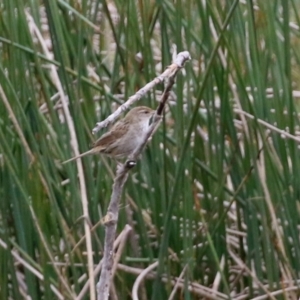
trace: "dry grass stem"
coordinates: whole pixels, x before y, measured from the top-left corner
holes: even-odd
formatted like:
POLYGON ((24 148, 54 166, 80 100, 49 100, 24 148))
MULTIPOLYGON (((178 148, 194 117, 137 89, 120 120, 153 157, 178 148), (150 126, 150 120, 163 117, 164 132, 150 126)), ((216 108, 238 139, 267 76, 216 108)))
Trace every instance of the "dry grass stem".
POLYGON ((185 265, 185 266, 181 272, 181 273, 177 279, 176 278, 176 282, 168 299, 169 300, 173 300, 176 295, 177 290, 179 289, 180 283, 180 282, 183 278, 183 276, 184 276, 187 269, 188 265, 185 265))
POLYGON ((140 285, 147 275, 149 273, 153 270, 158 266, 158 261, 156 261, 148 266, 147 268, 142 271, 136 279, 133 286, 132 293, 132 299, 135 300, 139 300, 138 294, 138 290, 140 285))

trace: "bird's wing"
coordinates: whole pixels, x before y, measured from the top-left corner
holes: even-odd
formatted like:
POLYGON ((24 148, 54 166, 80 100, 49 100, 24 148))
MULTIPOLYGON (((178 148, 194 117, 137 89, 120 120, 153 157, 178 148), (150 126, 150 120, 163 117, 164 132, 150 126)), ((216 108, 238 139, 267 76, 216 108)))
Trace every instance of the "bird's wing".
POLYGON ((111 129, 111 130, 104 134, 97 140, 95 142, 92 147, 93 148, 98 148, 100 152, 101 151, 106 152, 105 149, 112 145, 115 141, 119 139, 125 134, 126 130, 126 121, 118 121, 111 129))

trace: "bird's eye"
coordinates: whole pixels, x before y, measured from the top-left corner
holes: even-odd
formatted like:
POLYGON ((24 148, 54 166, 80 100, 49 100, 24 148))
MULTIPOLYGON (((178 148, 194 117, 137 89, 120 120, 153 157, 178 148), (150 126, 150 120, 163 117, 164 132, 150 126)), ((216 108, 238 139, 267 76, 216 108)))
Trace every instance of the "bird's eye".
POLYGON ((146 110, 145 109, 144 113, 147 114, 150 112, 146 110))

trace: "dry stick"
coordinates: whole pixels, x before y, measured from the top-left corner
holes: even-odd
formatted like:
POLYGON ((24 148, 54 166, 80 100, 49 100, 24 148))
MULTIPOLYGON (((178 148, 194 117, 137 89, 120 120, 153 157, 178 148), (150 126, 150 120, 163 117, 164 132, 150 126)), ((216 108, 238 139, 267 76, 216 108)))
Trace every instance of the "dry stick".
POLYGON ((98 123, 92 132, 96 132, 101 128, 108 125, 111 122, 125 109, 134 102, 138 100, 151 88, 165 79, 168 78, 169 80, 161 99, 160 103, 155 114, 152 119, 152 122, 147 131, 142 142, 129 157, 125 164, 120 165, 117 169, 117 173, 115 178, 110 202, 104 224, 106 225, 103 264, 102 270, 97 287, 98 300, 107 300, 109 296, 109 289, 112 276, 113 261, 114 257, 113 246, 118 218, 118 208, 123 188, 124 185, 128 177, 128 173, 131 168, 135 166, 136 162, 135 162, 147 143, 149 138, 154 134, 161 121, 161 115, 169 95, 169 93, 174 83, 174 79, 178 72, 184 65, 185 62, 190 59, 190 53, 185 51, 178 54, 174 62, 165 70, 163 74, 159 76, 149 83, 126 101, 115 113, 108 117, 105 121, 98 123))
POLYGON ((111 281, 112 281, 117 269, 119 261, 120 261, 121 257, 122 254, 125 247, 126 241, 127 243, 129 233, 132 231, 132 227, 131 226, 127 224, 124 229, 124 233, 121 240, 120 241, 117 252, 116 253, 114 258, 114 264, 112 270, 112 276, 111 281))
POLYGON ((105 241, 103 261, 102 271, 100 277, 100 279, 97 285, 98 300, 107 300, 109 295, 109 288, 113 263, 113 255, 114 257, 113 245, 115 237, 117 223, 118 217, 118 207, 120 200, 123 187, 127 179, 128 175, 127 165, 125 164, 120 167, 117 171, 117 173, 113 187, 113 190, 107 214, 105 223, 106 227, 105 232, 105 241))
POLYGON ((140 89, 123 104, 112 114, 107 118, 104 121, 98 122, 92 132, 94 134, 101 129, 106 127, 117 119, 120 114, 124 111, 128 109, 131 105, 145 96, 147 92, 148 92, 158 84, 163 83, 165 79, 169 78, 174 77, 174 72, 178 72, 179 69, 183 67, 186 61, 191 59, 188 51, 184 51, 179 53, 173 63, 160 75, 140 89))
MULTIPOLYGON (((95 283, 93 275, 93 261, 91 236, 89 224, 88 205, 87 195, 82 163, 81 159, 77 159, 77 164, 79 181, 83 213, 85 220, 84 224, 84 228, 86 239, 86 243, 88 262, 88 271, 90 279, 90 299, 93 300, 95 299, 95 283)), ((75 157, 79 155, 79 149, 76 134, 74 123, 70 113, 64 92, 63 88, 58 75, 56 67, 54 65, 50 65, 50 75, 53 82, 56 87, 59 94, 67 124, 69 128, 71 141, 71 145, 73 149, 75 157)), ((25 10, 26 16, 31 29, 38 39, 41 45, 46 57, 51 60, 52 58, 51 54, 48 49, 44 40, 39 30, 30 14, 25 10)))
MULTIPOLYGON (((123 248, 128 238, 128 235, 132 229, 132 227, 128 225, 126 225, 123 230, 116 239, 113 246, 113 252, 118 246, 118 251, 120 248, 123 252, 123 248)), ((87 280, 87 281, 82 289, 78 295, 75 300, 79 300, 83 299, 84 296, 85 298, 86 293, 88 290, 89 284, 89 280, 87 280)), ((99 263, 94 270, 94 277, 97 276, 100 271, 102 267, 103 262, 103 258, 99 263)))

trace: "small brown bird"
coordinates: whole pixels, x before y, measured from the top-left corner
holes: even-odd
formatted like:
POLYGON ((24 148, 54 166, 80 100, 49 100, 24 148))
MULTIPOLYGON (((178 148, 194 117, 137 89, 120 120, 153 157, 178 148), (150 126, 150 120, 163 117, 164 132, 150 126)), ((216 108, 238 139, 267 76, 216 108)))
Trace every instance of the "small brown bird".
POLYGON ((123 158, 129 156, 139 145, 143 140, 144 135, 146 132, 150 124, 150 118, 154 115, 155 111, 148 107, 144 106, 139 106, 130 110, 125 117, 117 122, 108 132, 104 134, 93 144, 92 149, 77 156, 63 162, 64 164, 77 159, 84 156, 91 154, 103 153, 111 157, 116 158, 123 158))

